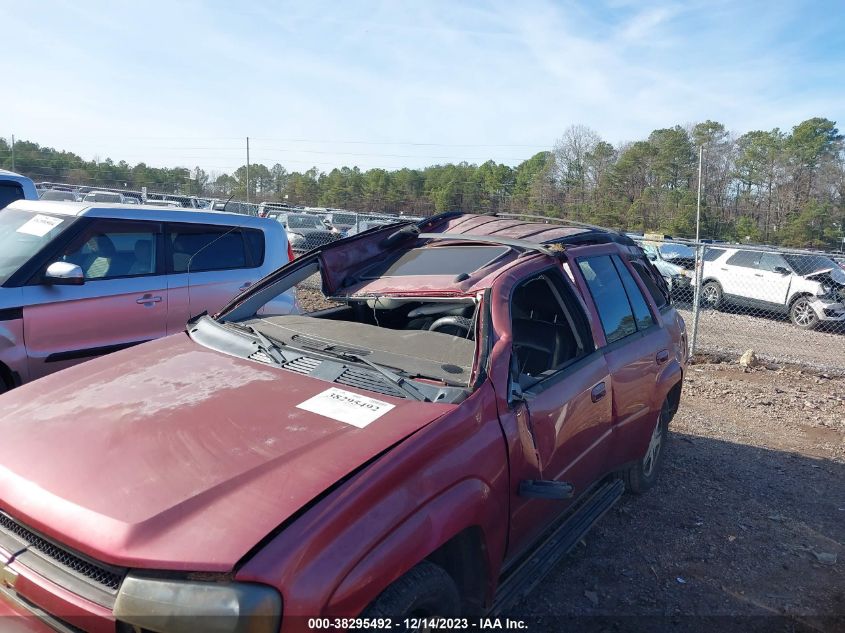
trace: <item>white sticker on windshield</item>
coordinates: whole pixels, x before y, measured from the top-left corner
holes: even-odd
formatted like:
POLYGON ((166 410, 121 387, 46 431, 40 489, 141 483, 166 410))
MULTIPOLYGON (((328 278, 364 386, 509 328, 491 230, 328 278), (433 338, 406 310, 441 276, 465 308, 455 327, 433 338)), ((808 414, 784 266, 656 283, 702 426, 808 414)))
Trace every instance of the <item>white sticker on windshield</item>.
POLYGON ((38 237, 42 237, 64 221, 59 218, 55 218, 50 216, 38 214, 17 229, 17 232, 38 237))
POLYGON ((365 427, 392 409, 395 405, 351 392, 336 388, 331 388, 297 405, 295 407, 308 411, 361 428, 365 427))

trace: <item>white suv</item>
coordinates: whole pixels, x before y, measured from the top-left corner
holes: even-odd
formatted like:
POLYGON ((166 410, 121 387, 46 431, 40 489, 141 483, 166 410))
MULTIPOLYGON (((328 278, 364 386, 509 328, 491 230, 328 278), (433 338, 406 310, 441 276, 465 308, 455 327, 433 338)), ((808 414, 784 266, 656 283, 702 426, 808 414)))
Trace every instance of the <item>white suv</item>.
POLYGON ((796 253, 767 249, 751 249, 735 247, 710 247, 705 250, 702 274, 701 305, 717 308, 726 304, 755 308, 764 311, 786 314, 797 327, 811 330, 821 322, 845 323, 845 272, 831 259, 825 255, 796 253))

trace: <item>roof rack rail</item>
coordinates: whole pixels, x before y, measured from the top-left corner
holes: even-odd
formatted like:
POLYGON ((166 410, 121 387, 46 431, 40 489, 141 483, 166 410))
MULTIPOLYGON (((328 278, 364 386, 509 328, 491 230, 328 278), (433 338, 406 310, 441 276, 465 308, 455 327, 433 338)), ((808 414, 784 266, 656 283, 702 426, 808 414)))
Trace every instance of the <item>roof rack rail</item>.
POLYGON ((524 218, 543 221, 547 223, 553 222, 558 224, 604 231, 608 231, 608 229, 592 224, 562 218, 532 214, 518 213, 509 212, 507 213, 498 213, 490 214, 496 217, 511 219, 524 218))
POLYGON ((552 249, 542 244, 525 240, 509 238, 499 237, 492 235, 457 234, 443 233, 420 233, 417 238, 422 239, 426 239, 456 241, 463 241, 502 245, 526 251, 535 251, 550 256, 555 257, 559 254, 552 249))

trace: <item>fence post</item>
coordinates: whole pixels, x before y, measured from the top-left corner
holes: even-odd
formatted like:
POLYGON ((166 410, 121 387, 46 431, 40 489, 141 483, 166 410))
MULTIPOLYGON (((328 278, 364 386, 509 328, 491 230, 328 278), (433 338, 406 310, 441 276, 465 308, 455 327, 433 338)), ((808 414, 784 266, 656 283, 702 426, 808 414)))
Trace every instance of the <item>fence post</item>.
POLYGON ((690 341, 690 345, 688 358, 691 360, 696 348, 700 310, 700 295, 703 272, 705 245, 700 243, 696 247, 695 278, 695 285, 693 297, 692 314, 693 312, 692 335, 690 341))

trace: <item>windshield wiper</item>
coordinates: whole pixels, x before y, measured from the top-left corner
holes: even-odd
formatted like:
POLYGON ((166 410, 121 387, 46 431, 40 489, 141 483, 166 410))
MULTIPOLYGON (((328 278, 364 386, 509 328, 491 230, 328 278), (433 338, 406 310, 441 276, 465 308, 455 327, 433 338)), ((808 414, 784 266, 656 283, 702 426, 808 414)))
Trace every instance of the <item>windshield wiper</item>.
POLYGON ((258 350, 262 352, 277 364, 282 367, 287 361, 281 349, 282 342, 275 342, 269 338, 253 326, 234 322, 228 322, 225 324, 244 331, 253 335, 257 339, 256 343, 258 350))
POLYGON ((395 385, 412 398, 419 401, 430 402, 429 398, 424 395, 413 383, 404 377, 385 368, 357 354, 346 352, 338 352, 327 349, 320 349, 319 352, 327 354, 341 360, 356 362, 363 364, 373 369, 386 378, 395 385))

